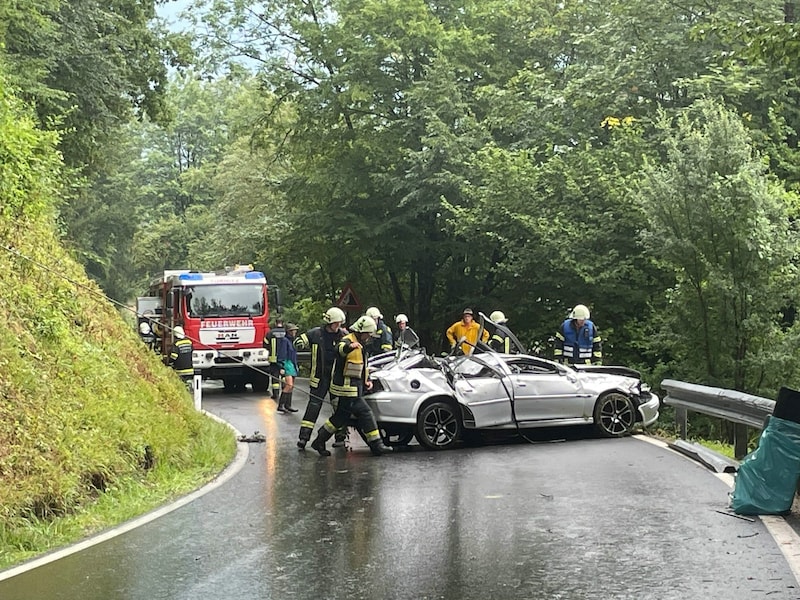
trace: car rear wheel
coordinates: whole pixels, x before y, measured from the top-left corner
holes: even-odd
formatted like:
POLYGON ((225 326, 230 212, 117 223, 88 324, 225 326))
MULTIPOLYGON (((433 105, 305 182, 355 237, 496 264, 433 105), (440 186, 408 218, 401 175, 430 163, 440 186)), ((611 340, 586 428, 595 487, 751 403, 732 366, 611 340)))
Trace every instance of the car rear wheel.
POLYGON ((627 435, 631 432, 636 422, 636 413, 632 401, 624 394, 613 392, 600 397, 597 402, 594 411, 594 423, 600 433, 606 437, 619 437, 627 435))
POLYGON ((462 427, 457 409, 451 403, 439 401, 425 405, 419 411, 417 418, 416 437, 420 443, 430 449, 441 450, 453 447, 458 441, 462 432, 462 427))

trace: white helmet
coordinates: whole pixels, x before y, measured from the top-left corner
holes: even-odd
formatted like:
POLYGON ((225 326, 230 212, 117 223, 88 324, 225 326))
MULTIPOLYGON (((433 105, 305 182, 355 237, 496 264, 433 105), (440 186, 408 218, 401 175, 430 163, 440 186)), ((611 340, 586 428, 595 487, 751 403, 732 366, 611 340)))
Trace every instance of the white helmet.
POLYGON ((152 329, 148 322, 141 322, 139 325, 139 331, 141 335, 149 335, 152 333, 152 329))
POLYGON ((365 333, 376 334, 377 330, 377 326, 373 318, 367 315, 363 315, 352 325, 350 329, 355 332, 360 333, 365 333))
POLYGON ((496 310, 491 313, 489 318, 492 321, 499 324, 503 324, 507 322, 507 319, 502 311, 496 310))
POLYGON ((184 329, 180 326, 176 326, 173 330, 174 337, 177 339, 184 339, 186 336, 184 329))
POLYGON ((578 303, 573 309, 570 314, 571 319, 585 320, 590 318, 590 312, 588 308, 584 305, 578 303))
POLYGON ((373 306, 374 307, 369 307, 366 311, 365 315, 371 317, 374 319, 382 319, 383 315, 382 314, 378 308, 373 306))
POLYGON ((328 324, 336 322, 340 323, 344 323, 346 319, 345 313, 341 309, 337 307, 331 307, 323 314, 323 318, 324 322, 328 324))
POLYGON ((408 318, 405 314, 401 313, 395 317, 395 322, 397 323, 404 322, 408 323, 409 319, 408 318))

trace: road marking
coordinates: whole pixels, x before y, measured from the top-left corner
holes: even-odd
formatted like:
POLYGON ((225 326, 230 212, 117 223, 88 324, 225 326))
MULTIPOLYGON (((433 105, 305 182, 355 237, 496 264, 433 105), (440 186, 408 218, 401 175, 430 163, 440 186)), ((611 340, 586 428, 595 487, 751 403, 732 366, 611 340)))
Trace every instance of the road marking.
MULTIPOLYGON (((237 441, 237 453, 233 461, 214 480, 197 490, 141 516, 81 541, 61 549, 30 560, 0 573, 0 581, 6 580, 23 573, 32 570, 116 537, 152 521, 188 504, 198 498, 221 486, 242 469, 246 462, 249 450, 249 444, 237 441)), ((232 429, 237 439, 241 434, 231 424, 206 411, 201 411, 207 416, 225 424, 232 429)))
MULTIPOLYGON (((755 515, 761 520, 784 556, 799 586, 800 584, 800 536, 786 521, 784 517, 776 515, 755 515)), ((671 449, 665 442, 643 435, 634 435, 632 437, 671 451, 680 456, 695 463, 689 456, 671 449)), ((729 473, 714 473, 718 479, 727 484, 729 488, 733 489, 735 482, 734 476, 729 473)))
POLYGON ((783 517, 774 515, 764 515, 759 517, 776 542, 787 561, 797 581, 800 582, 800 537, 786 521, 783 517))

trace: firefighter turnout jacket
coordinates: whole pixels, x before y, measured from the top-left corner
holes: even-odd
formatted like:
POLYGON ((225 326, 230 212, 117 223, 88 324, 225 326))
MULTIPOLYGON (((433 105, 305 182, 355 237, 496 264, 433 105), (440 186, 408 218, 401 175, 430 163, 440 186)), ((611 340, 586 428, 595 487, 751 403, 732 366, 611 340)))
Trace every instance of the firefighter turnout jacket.
POLYGON ((361 347, 356 347, 357 339, 357 333, 350 333, 342 338, 338 345, 331 383, 331 394, 340 397, 362 397, 364 384, 368 376, 368 370, 366 354, 361 347))
POLYGON ((378 319, 376 325, 377 326, 376 337, 372 338, 365 347, 368 354, 372 356, 393 350, 393 336, 391 330, 382 319, 378 319))
POLYGON ((285 337, 286 334, 285 329, 282 325, 277 325, 271 328, 262 345, 269 351, 269 361, 270 365, 275 365, 277 362, 277 350, 278 340, 285 337))
POLYGON ((497 352, 504 353, 511 353, 511 338, 503 331, 497 329, 490 338, 489 343, 490 347, 497 352))
POLYGON ((588 319, 579 327, 576 319, 566 319, 561 325, 556 333, 554 352, 554 359, 565 364, 602 364, 602 341, 599 332, 593 322, 588 319))
POLYGON ((183 377, 192 376, 194 372, 192 359, 193 347, 191 340, 184 338, 176 341, 173 345, 169 357, 169 365, 174 369, 176 373, 183 377))
POLYGON ((344 337, 347 331, 341 328, 334 332, 330 332, 326 326, 318 326, 297 337, 294 343, 296 349, 302 351, 309 350, 311 354, 311 364, 309 386, 315 390, 323 379, 329 379, 337 353, 339 341, 344 337))

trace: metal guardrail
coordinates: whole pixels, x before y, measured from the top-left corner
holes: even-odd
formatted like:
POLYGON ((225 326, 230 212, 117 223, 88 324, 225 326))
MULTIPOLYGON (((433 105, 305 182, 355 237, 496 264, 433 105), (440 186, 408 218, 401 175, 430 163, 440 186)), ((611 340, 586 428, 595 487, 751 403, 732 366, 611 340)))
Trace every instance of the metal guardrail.
POLYGON ((734 433, 734 451, 736 458, 742 458, 747 454, 748 428, 762 429, 767 418, 774 411, 775 401, 737 391, 688 383, 667 379, 662 381, 661 387, 667 391, 663 403, 676 408, 676 423, 682 438, 686 438, 689 411, 708 415, 726 420, 735 424, 734 433))

